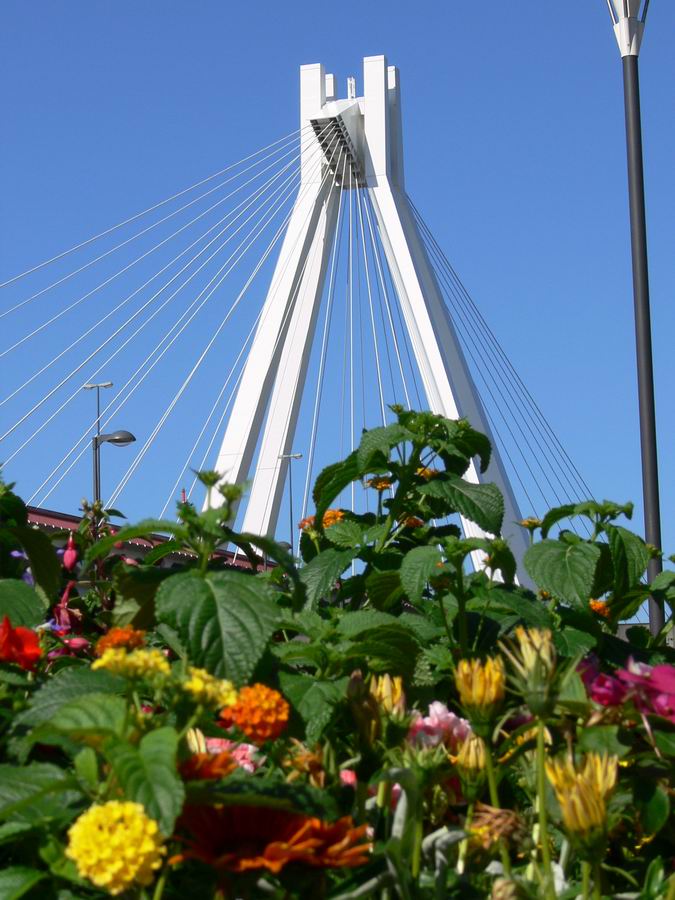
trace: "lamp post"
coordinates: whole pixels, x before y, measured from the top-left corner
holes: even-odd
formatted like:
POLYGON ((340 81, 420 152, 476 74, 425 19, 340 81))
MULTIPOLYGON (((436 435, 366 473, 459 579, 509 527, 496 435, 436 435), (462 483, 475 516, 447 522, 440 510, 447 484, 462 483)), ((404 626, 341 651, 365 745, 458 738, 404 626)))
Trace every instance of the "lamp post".
POLYGON ((292 461, 297 460, 302 458, 302 453, 289 453, 287 454, 281 454, 278 459, 287 459, 289 462, 289 512, 290 534, 290 544, 291 556, 294 557, 294 523, 293 512, 292 471, 292 461))
POLYGON ((100 431, 92 437, 93 465, 93 473, 94 503, 100 502, 101 498, 100 473, 100 446, 104 443, 110 443, 116 446, 125 446, 136 441, 135 436, 128 431, 124 430, 119 430, 109 434, 101 434, 100 431))
POLYGON ((112 380, 100 383, 88 383, 82 386, 84 390, 89 390, 96 389, 97 416, 96 421, 96 433, 100 435, 100 389, 105 389, 113 386, 112 380))
MULTIPOLYGON (((661 550, 661 535, 651 328, 648 271, 645 206, 638 64, 638 57, 650 0, 607 0, 615 34, 622 59, 627 151, 632 263, 636 344, 645 537, 648 543, 661 550)), ((651 633, 655 635, 664 627, 664 608, 651 596, 649 602, 649 621, 651 633)), ((661 559, 649 560, 648 576, 651 582, 662 569, 661 559)))

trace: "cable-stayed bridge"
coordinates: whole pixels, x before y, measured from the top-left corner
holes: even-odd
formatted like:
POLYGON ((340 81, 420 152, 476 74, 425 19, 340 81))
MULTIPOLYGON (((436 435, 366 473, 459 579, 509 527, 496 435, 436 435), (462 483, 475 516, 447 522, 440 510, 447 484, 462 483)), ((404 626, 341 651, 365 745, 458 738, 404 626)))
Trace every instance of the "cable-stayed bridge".
MULTIPOLYGON (((319 65, 301 67, 300 127, 185 189, 0 284, 3 374, 0 402, 0 454, 6 479, 21 473, 19 488, 34 506, 75 505, 89 484, 90 444, 97 422, 91 406, 74 433, 62 423, 82 401, 83 384, 114 380, 102 394, 100 425, 104 431, 134 422, 137 441, 124 453, 124 467, 102 493, 107 506, 122 507, 133 492, 142 494, 147 515, 170 515, 182 489, 197 505, 206 502, 193 471, 215 467, 227 480, 251 482, 238 516, 247 531, 292 538, 292 524, 311 511, 311 484, 322 467, 346 455, 358 443, 361 429, 389 422, 391 403, 465 417, 492 438, 496 453, 484 477, 472 468, 468 478, 497 481, 506 498, 504 532, 522 553, 525 538, 516 521, 554 505, 588 497, 590 491, 408 195, 405 184, 400 76, 382 57, 365 58, 361 94, 350 77, 345 98, 338 98, 335 79, 319 65), (161 494, 146 487, 162 483, 161 494)), ((375 505, 371 492, 354 487, 341 503, 360 509, 375 505)), ((464 523, 469 533, 480 533, 471 522, 464 523)))

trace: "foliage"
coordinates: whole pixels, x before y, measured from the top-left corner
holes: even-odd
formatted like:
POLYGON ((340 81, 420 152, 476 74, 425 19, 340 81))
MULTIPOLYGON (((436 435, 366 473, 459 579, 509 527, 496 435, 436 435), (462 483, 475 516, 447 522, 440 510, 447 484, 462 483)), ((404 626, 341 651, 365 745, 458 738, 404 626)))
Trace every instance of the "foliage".
POLYGON ((321 472, 314 487, 315 515, 301 523, 300 561, 268 539, 235 533, 231 523, 240 488, 221 484, 216 473, 200 473, 201 480, 220 501, 200 515, 190 503, 179 503, 177 521, 148 520, 114 532, 101 505, 88 506, 76 534, 48 538, 28 524, 26 507, 10 486, 0 484, 0 622, 0 774, 0 896, 93 899, 118 891, 136 898, 221 897, 596 897, 675 898, 672 799, 675 758, 675 666, 667 638, 672 625, 675 572, 665 571, 649 586, 644 577, 653 549, 621 523, 633 507, 592 501, 554 508, 541 520, 524 520, 532 541, 520 568, 502 534, 504 505, 496 485, 466 479, 472 459, 484 471, 490 460, 490 443, 465 422, 396 408, 394 423, 365 432, 353 454, 321 472), (650 595, 667 605, 668 625, 656 638, 636 625, 622 638, 617 632, 650 595), (355 481, 373 494, 372 513, 339 508, 339 497, 355 481), (155 543, 141 563, 124 557, 124 541, 142 537, 155 543), (87 828, 96 819, 112 829, 114 854, 87 828), (221 550, 228 545, 240 548, 250 568, 234 570, 221 550), (465 539, 455 523, 459 515, 479 526, 486 537, 465 539), (165 567, 168 555, 180 549, 185 561, 179 572, 165 567), (564 526, 587 521, 586 538, 564 526))

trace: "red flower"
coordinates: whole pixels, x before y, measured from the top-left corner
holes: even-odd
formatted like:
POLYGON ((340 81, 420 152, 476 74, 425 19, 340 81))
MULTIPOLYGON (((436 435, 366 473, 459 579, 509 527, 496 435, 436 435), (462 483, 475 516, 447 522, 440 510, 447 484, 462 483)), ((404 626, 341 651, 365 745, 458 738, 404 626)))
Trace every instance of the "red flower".
POLYGON ((628 685, 630 696, 639 712, 659 715, 675 724, 675 667, 664 664, 652 667, 629 658, 626 669, 617 671, 618 678, 628 685))
POLYGON ((0 660, 17 664, 26 670, 32 670, 39 659, 42 653, 39 643, 39 637, 34 631, 20 626, 13 628, 6 614, 0 626, 0 660))
POLYGON ((186 859, 197 859, 222 871, 241 872, 263 868, 277 874, 286 864, 294 862, 318 868, 350 867, 365 864, 372 846, 366 837, 367 825, 354 827, 352 819, 347 816, 334 823, 326 823, 314 818, 281 810, 263 807, 231 806, 212 807, 187 805, 178 821, 178 829, 188 835, 182 839, 187 846, 186 851, 169 861, 175 864, 186 859))
POLYGON ((590 684, 589 691, 591 699, 603 706, 608 707, 618 706, 622 704, 626 696, 627 691, 624 685, 617 679, 604 674, 598 674, 590 684))

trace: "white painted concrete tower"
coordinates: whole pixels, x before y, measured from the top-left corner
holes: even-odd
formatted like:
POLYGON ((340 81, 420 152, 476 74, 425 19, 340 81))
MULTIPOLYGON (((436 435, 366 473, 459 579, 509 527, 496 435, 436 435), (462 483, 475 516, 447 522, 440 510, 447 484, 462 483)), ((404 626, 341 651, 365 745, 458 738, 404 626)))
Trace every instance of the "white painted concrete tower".
MULTIPOLYGON (((244 532, 273 535, 275 530, 291 451, 336 223, 340 192, 356 182, 368 190, 375 211, 376 223, 400 304, 430 410, 452 418, 464 417, 493 440, 493 457, 488 471, 482 476, 473 462, 466 476, 471 482, 495 481, 505 497, 504 536, 509 540, 519 562, 527 546, 526 531, 517 525, 521 515, 411 209, 404 187, 400 78, 396 67, 388 66, 384 55, 364 58, 364 96, 356 97, 354 78, 348 80, 348 98, 336 99, 335 80, 320 64, 301 66, 300 74, 302 134, 314 134, 316 139, 302 142, 301 183, 215 467, 229 483, 247 480, 262 430, 260 450, 244 518, 244 532), (351 167, 350 179, 335 172, 337 155, 351 167), (322 146, 323 164, 316 166, 317 141, 322 146)), ((466 535, 483 536, 483 532, 472 522, 462 520, 466 535)), ((474 564, 480 566, 480 554, 474 554, 474 564)))

